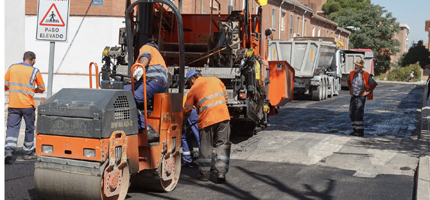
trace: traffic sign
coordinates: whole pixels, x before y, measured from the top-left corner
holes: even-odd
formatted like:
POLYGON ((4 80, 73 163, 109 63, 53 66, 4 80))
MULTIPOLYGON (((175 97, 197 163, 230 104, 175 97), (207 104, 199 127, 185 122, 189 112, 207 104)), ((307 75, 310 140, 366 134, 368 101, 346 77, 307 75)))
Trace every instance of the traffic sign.
POLYGON ((37 40, 56 41, 67 41, 67 31, 69 15, 70 0, 38 0, 38 6, 37 25, 36 38, 37 40))

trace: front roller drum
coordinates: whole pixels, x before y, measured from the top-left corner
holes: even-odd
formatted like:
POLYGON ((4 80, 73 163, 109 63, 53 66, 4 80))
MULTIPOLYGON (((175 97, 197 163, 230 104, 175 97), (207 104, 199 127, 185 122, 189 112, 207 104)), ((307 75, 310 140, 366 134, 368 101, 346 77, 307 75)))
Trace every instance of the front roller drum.
POLYGON ((103 177, 86 174, 79 174, 59 171, 50 169, 36 168, 35 170, 34 177, 35 187, 38 194, 41 199, 49 199, 56 200, 61 199, 65 200, 88 199, 101 199, 101 189, 100 184, 103 177))
POLYGON ((73 173, 41 168, 36 168, 34 176, 36 190, 41 199, 50 199, 54 200, 63 199, 61 200, 91 199, 98 200, 125 199, 128 190, 130 175, 128 165, 119 170, 111 170, 109 173, 106 169, 102 177, 86 174, 73 173))

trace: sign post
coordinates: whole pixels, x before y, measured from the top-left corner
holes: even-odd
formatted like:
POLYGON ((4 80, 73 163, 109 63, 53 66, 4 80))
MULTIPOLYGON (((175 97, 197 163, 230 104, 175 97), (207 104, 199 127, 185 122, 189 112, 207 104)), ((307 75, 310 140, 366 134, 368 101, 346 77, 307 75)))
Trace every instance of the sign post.
POLYGON ((70 0, 38 0, 38 8, 37 23, 36 38, 37 40, 50 41, 49 65, 48 74, 48 85, 47 98, 51 97, 52 94, 53 76, 54 61, 55 43, 56 41, 61 42, 67 42, 67 33, 69 14, 70 0))

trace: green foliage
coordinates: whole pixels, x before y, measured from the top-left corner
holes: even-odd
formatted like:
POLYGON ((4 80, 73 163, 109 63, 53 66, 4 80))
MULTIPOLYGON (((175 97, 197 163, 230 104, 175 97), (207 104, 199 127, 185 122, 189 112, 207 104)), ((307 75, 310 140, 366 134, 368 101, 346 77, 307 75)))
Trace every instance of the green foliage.
POLYGON ((403 58, 401 62, 401 66, 405 66, 416 63, 418 62, 421 67, 422 68, 423 68, 428 64, 430 64, 430 52, 425 47, 422 40, 421 40, 417 43, 413 42, 412 46, 410 47, 408 52, 407 53, 403 58))
POLYGON ((420 76, 421 78, 421 67, 417 64, 413 64, 405 67, 401 67, 393 69, 388 75, 387 79, 390 81, 403 81, 408 80, 412 71, 414 72, 414 79, 411 81, 415 82, 417 81, 420 76))
POLYGON ((322 9, 324 12, 326 18, 330 19, 335 16, 339 16, 344 15, 345 10, 350 10, 356 13, 365 8, 371 3, 370 0, 327 0, 327 1, 324 5, 323 3, 322 9))
POLYGON ((369 4, 363 9, 356 11, 348 8, 340 15, 337 14, 331 15, 331 20, 335 21, 339 26, 344 28, 352 26, 357 28, 351 32, 349 47, 350 49, 355 48, 372 49, 376 59, 377 60, 375 69, 375 73, 378 74, 387 70, 390 66, 391 60, 390 56, 399 52, 400 42, 394 39, 395 34, 400 32, 399 24, 397 23, 395 18, 382 7, 378 5, 369 4))

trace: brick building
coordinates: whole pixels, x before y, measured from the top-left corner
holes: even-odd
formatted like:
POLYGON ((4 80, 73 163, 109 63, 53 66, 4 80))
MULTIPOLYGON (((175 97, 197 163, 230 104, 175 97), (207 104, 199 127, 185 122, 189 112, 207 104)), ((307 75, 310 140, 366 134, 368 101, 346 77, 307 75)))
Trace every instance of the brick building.
POLYGON ((400 32, 394 36, 394 39, 398 40, 400 44, 399 50, 401 50, 396 54, 391 56, 391 62, 397 62, 401 57, 404 53, 408 52, 409 46, 409 35, 410 29, 408 25, 403 23, 400 23, 400 32))
MULTIPOLYGON (((321 7, 327 0, 268 0, 268 4, 263 7, 263 29, 270 29, 273 31, 271 39, 290 40, 297 36, 331 37, 335 38, 344 43, 345 45, 342 49, 348 49, 348 38, 351 33, 347 30, 340 27, 334 22, 327 19, 317 14, 322 12, 321 7)), ((243 1, 227 0, 219 0, 220 5, 214 1, 214 5, 211 6, 211 0, 182 0, 182 12, 185 13, 195 14, 202 13, 211 13, 211 7, 214 14, 220 13, 225 14, 231 13, 232 10, 241 10, 243 7, 243 1)), ((255 1, 251 0, 249 2, 249 9, 251 13, 257 13, 258 5, 255 1)), ((179 7, 177 0, 175 4, 179 7)))

